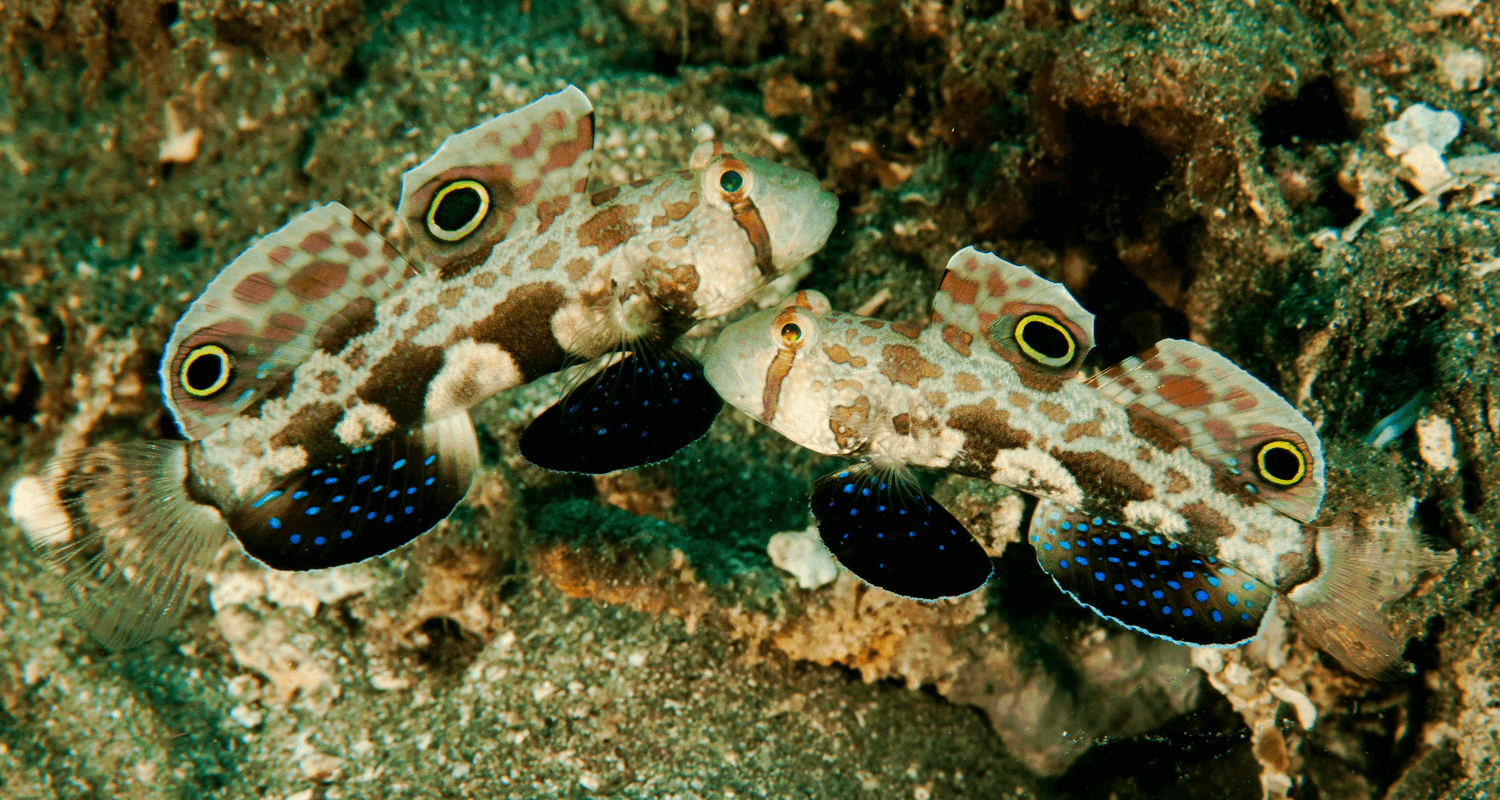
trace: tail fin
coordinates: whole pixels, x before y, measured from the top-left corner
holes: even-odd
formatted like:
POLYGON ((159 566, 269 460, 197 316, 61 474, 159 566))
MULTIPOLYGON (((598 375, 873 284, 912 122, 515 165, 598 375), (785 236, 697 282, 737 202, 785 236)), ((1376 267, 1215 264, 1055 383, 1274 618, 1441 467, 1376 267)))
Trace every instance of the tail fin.
POLYGON ((1391 678, 1401 666, 1405 640, 1393 637, 1384 605, 1405 595, 1422 572, 1447 570, 1457 559, 1454 551, 1435 552, 1431 548, 1436 542, 1395 524, 1377 523, 1356 526, 1338 525, 1319 529, 1317 549, 1321 571, 1316 578, 1293 589, 1287 596, 1292 603, 1294 616, 1310 638, 1350 670, 1368 678, 1391 678))
POLYGON ((10 513, 49 563, 66 571, 66 587, 76 602, 78 620, 105 646, 114 649, 130 648, 162 635, 174 626, 191 592, 227 537, 227 528, 216 510, 191 500, 184 485, 187 474, 186 442, 165 441, 85 449, 67 453, 49 463, 39 477, 22 478, 11 488, 10 513))

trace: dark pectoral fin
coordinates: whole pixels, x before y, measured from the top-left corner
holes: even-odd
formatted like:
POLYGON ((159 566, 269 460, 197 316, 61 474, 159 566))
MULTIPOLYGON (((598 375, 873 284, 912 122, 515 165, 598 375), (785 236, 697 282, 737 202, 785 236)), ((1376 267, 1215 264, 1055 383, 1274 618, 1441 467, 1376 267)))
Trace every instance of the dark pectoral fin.
POLYGON ((705 434, 722 407, 722 401, 707 382, 701 365, 693 358, 676 350, 657 355, 636 351, 583 382, 566 397, 534 419, 520 438, 522 454, 535 465, 554 471, 599 474, 659 462, 705 434))
POLYGON ((983 586, 994 570, 984 550, 950 513, 915 485, 870 467, 845 470, 820 478, 812 488, 811 505, 824 544, 845 568, 869 583, 898 595, 928 600, 965 595, 983 586))
POLYGON ((1114 522, 1042 499, 1033 515, 1029 536, 1042 567, 1070 597, 1101 615, 1141 632, 1182 644, 1220 646, 1236 645, 1254 637, 1274 596, 1269 586, 1257 579, 1159 535, 1133 531, 1114 522))
POLYGON ((414 539, 448 516, 468 491, 477 460, 477 445, 471 420, 461 412, 419 428, 390 436, 320 466, 290 475, 258 499, 235 510, 229 517, 229 527, 249 555, 278 570, 309 570, 352 563, 383 554, 414 539))

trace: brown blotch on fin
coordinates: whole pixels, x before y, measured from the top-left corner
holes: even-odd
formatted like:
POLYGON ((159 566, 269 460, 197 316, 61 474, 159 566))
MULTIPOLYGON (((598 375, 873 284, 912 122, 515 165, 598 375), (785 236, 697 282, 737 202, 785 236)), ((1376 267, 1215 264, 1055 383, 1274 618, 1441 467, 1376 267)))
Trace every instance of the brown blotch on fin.
POLYGON ((327 319, 314 336, 313 345, 329 355, 339 355, 351 340, 368 332, 375 327, 374 301, 367 297, 358 297, 348 302, 338 313, 327 319))
POLYGON ((1189 437, 1188 431, 1178 423, 1137 404, 1126 407, 1130 430, 1133 435, 1148 442, 1163 453, 1172 453, 1186 442, 1189 437))
POLYGON ((942 338, 954 351, 965 357, 971 356, 971 346, 973 339, 973 335, 949 323, 942 329, 942 338))

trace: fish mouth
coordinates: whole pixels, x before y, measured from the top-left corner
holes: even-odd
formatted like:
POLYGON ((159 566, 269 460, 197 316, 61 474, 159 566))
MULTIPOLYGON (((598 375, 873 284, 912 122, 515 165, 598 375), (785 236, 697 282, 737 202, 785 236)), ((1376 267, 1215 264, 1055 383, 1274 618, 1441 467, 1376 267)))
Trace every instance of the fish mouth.
POLYGON ((758 419, 762 418, 762 393, 755 390, 756 376, 765 376, 766 365, 757 366, 756 349, 744 339, 764 325, 765 312, 760 312, 726 327, 705 351, 702 359, 705 377, 721 398, 745 413, 758 419))
POLYGON ((815 176, 800 170, 768 162, 758 162, 755 166, 757 178, 761 183, 755 193, 755 204, 771 242, 771 256, 777 274, 783 273, 800 263, 823 247, 832 231, 836 220, 838 205, 837 197, 821 188, 815 176))

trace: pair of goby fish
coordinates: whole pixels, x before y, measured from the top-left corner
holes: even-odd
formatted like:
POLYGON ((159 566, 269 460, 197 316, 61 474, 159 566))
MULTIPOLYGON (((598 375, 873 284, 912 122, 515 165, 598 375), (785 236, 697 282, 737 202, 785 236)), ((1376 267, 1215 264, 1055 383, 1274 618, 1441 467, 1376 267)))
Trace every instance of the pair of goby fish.
POLYGON ((809 290, 726 328, 700 365, 672 344, 692 323, 726 313, 822 247, 834 224, 836 201, 808 174, 701 145, 685 170, 586 196, 593 123, 588 99, 572 86, 451 138, 427 161, 405 174, 399 211, 427 267, 419 272, 348 210, 334 203, 305 213, 251 247, 219 274, 178 323, 160 367, 165 397, 188 441, 91 448, 57 458, 34 493, 40 545, 60 560, 81 559, 70 579, 92 633, 110 647, 131 646, 167 631, 227 530, 248 554, 274 568, 304 570, 355 562, 396 548, 442 521, 465 495, 478 459, 468 407, 495 393, 589 358, 625 354, 536 419, 521 438, 522 453, 544 468, 597 473, 658 461, 704 433, 725 400, 809 449, 862 460, 815 483, 811 505, 824 543, 842 564, 870 584, 923 600, 967 594, 987 582, 991 562, 963 526, 913 482, 907 466, 929 467, 1009 485, 1039 498, 1028 533, 1042 566, 1073 599, 1120 624, 1177 642, 1228 647, 1253 637, 1278 596, 1329 652, 1360 674, 1382 674, 1401 658, 1381 612, 1383 576, 1444 563, 1401 531, 1310 526, 1324 494, 1321 444, 1307 421, 1269 388, 1205 346, 1170 339, 1084 383, 1076 378, 1092 343, 1092 319, 1061 286, 972 247, 952 257, 926 328, 833 312, 824 296, 809 290))

